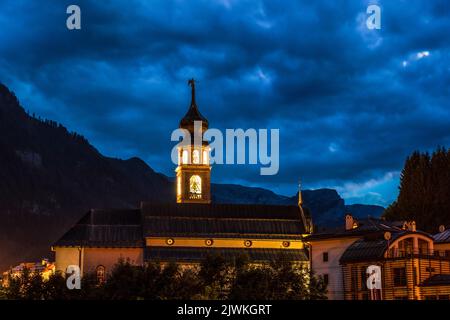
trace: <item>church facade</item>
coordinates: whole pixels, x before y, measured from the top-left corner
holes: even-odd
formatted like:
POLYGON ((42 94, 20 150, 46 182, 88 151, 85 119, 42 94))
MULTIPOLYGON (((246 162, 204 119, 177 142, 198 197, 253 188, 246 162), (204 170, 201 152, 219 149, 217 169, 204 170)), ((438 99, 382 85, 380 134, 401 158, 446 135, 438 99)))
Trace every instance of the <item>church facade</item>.
MULTIPOLYGON (((298 206, 261 205, 253 204, 219 204, 211 202, 210 175, 211 177, 210 150, 207 142, 203 142, 199 145, 191 144, 178 146, 178 165, 176 169, 176 203, 156 203, 142 202, 139 208, 110 210, 102 209, 91 209, 53 245, 57 270, 65 272, 69 265, 78 265, 83 273, 88 272, 107 273, 121 259, 129 260, 133 264, 141 265, 151 261, 160 262, 175 262, 181 264, 198 264, 209 254, 219 254, 226 258, 232 258, 242 254, 247 255, 253 262, 287 259, 295 262, 309 264, 308 252, 303 238, 312 232, 312 221, 309 213, 302 205, 300 191, 298 206)), ((180 122, 180 127, 193 135, 195 122, 200 121, 203 133, 208 127, 208 121, 199 111, 195 97, 195 81, 190 79, 192 94, 190 107, 180 122)))

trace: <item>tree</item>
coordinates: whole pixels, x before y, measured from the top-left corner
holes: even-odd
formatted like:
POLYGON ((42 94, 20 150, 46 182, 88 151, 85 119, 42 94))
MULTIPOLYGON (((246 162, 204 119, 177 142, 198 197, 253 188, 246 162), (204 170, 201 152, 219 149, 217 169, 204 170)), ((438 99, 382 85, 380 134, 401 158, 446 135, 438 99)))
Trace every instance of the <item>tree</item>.
POLYGON ((8 281, 7 279, 8 285, 4 288, 4 292, 7 299, 12 300, 18 300, 22 299, 22 277, 18 277, 14 276, 10 273, 8 273, 8 281))
POLYGON ((326 299, 326 286, 321 278, 314 276, 307 267, 292 262, 286 259, 282 258, 268 263, 263 263, 256 265, 248 264, 237 272, 229 297, 230 299, 243 300, 298 300, 321 299, 326 299))
POLYGON ((198 275, 203 290, 202 294, 205 299, 209 299, 218 300, 226 298, 230 288, 231 278, 233 274, 234 261, 226 260, 222 255, 207 255, 205 259, 202 261, 198 275))
POLYGON ((180 266, 174 263, 163 265, 154 261, 143 266, 136 266, 127 261, 120 260, 115 266, 109 275, 105 284, 98 284, 94 290, 91 290, 91 297, 95 297, 99 295, 104 299, 138 300, 141 299, 156 300, 179 299, 190 299, 200 295, 201 287, 197 272, 191 269, 181 270, 180 266))
POLYGON ((68 290, 67 287, 66 280, 64 276, 61 272, 57 272, 49 276, 48 280, 43 282, 43 286, 42 299, 47 300, 66 300, 78 298, 78 294, 77 290, 68 290))
POLYGON ((49 276, 48 280, 44 280, 41 273, 37 271, 32 272, 25 267, 20 275, 12 275, 11 272, 8 276, 8 284, 4 289, 5 298, 13 300, 66 300, 79 298, 78 290, 69 290, 67 289, 65 277, 61 273, 57 272, 49 276))
POLYGON ((6 289, 6 295, 8 299, 17 300, 42 300, 44 297, 44 288, 43 281, 41 273, 37 272, 31 272, 31 270, 25 267, 20 275, 14 275, 11 273, 9 273, 8 278, 8 285, 6 289))
POLYGON ((270 269, 259 266, 252 267, 248 266, 243 268, 237 273, 231 288, 229 296, 229 299, 234 300, 258 300, 271 299, 273 296, 272 288, 273 275, 270 269))
MULTIPOLYGON (((141 297, 142 289, 142 281, 143 277, 142 267, 133 265, 128 261, 121 259, 113 268, 104 285, 104 295, 107 300, 135 300, 141 297)), ((98 283, 99 288, 103 284, 98 283)))
POLYGON ((197 270, 190 268, 185 270, 178 272, 173 286, 174 291, 170 293, 169 299, 179 299, 186 300, 201 299, 202 285, 200 279, 199 279, 197 270))
POLYGON ((81 290, 69 290, 66 285, 66 280, 63 274, 57 272, 44 281, 40 273, 24 269, 20 276, 9 276, 9 285, 5 289, 6 298, 10 299, 51 300, 67 300, 72 299, 95 300, 137 300, 141 299, 156 300, 179 299, 189 300, 194 299, 249 299, 253 300, 296 299, 323 299, 326 290, 322 280, 311 275, 308 269, 284 259, 258 264, 250 263, 247 256, 239 256, 233 259, 226 259, 219 255, 210 255, 198 266, 181 266, 174 263, 162 264, 154 261, 143 266, 132 265, 129 261, 119 260, 107 277, 106 282, 99 282, 95 271, 84 274, 81 285, 81 290))
POLYGON ((400 178, 399 194, 397 200, 384 211, 384 217, 389 220, 415 220, 420 229, 433 233, 437 231, 438 225, 450 223, 450 149, 438 148, 431 156, 427 153, 413 152, 406 160, 400 178))
POLYGON ((326 293, 327 295, 327 285, 322 276, 317 276, 311 271, 308 288, 309 290, 309 300, 326 300, 327 298, 326 293))

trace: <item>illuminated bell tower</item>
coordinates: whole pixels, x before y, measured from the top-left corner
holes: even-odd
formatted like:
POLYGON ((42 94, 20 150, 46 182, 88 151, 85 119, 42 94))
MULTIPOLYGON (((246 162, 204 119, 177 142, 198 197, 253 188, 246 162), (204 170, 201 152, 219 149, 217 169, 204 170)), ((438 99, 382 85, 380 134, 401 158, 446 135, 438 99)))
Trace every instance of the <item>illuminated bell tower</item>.
POLYGON ((187 130, 191 138, 191 144, 181 145, 178 148, 178 165, 176 171, 177 203, 211 203, 210 188, 210 174, 211 170, 210 161, 210 150, 208 142, 203 141, 203 134, 208 128, 208 122, 206 118, 201 115, 196 104, 195 95, 195 80, 192 79, 187 82, 191 86, 192 94, 191 103, 188 111, 185 116, 181 119, 179 128, 187 130), (194 132, 199 137, 197 146, 194 140, 194 132))

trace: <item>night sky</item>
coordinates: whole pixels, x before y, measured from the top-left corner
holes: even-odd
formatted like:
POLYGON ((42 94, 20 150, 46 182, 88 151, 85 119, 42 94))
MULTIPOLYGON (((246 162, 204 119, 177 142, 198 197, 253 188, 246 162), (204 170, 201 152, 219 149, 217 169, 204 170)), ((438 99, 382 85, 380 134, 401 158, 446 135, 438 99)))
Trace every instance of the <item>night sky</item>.
POLYGON ((0 5, 0 80, 15 92, 25 109, 42 117, 54 120, 83 135, 105 155, 122 158, 141 157, 156 171, 173 176, 175 167, 170 160, 170 152, 175 143, 170 141, 171 133, 187 110, 190 100, 189 78, 198 78, 197 99, 200 110, 214 128, 280 128, 280 172, 274 176, 259 176, 259 166, 242 165, 214 166, 212 173, 213 182, 265 187, 286 195, 295 194, 299 177, 305 188, 334 187, 350 203, 369 203, 387 205, 396 197, 400 170, 407 155, 417 149, 424 151, 450 145, 450 4, 448 0, 436 1, 234 1, 230 0, 212 1, 15 1, 1 0, 0 5), (66 27, 66 7, 71 4, 80 5, 82 14, 82 30, 69 31, 66 27), (366 29, 366 7, 375 2, 381 6, 381 30, 366 29))

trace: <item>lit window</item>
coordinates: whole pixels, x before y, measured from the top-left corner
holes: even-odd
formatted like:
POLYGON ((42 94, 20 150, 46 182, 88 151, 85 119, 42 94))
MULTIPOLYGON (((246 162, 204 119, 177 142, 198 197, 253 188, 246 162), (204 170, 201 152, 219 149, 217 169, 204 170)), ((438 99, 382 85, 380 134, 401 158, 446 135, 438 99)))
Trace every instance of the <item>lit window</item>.
POLYGON ((188 152, 187 150, 183 150, 182 155, 182 164, 187 164, 188 162, 188 152))
POLYGON ((177 195, 181 195, 181 178, 179 177, 177 177, 177 195))
POLYGON ((205 164, 205 165, 209 163, 208 154, 208 153, 205 149, 203 152, 203 164, 205 164))
POLYGON ((192 154, 193 162, 195 164, 199 164, 200 162, 200 155, 198 150, 194 150, 192 154))
POLYGON ((196 175, 194 175, 190 177, 190 193, 197 194, 201 194, 201 180, 200 176, 196 175))
POLYGON ((106 276, 105 267, 101 265, 99 265, 96 269, 97 283, 99 284, 103 284, 105 281, 106 276))

